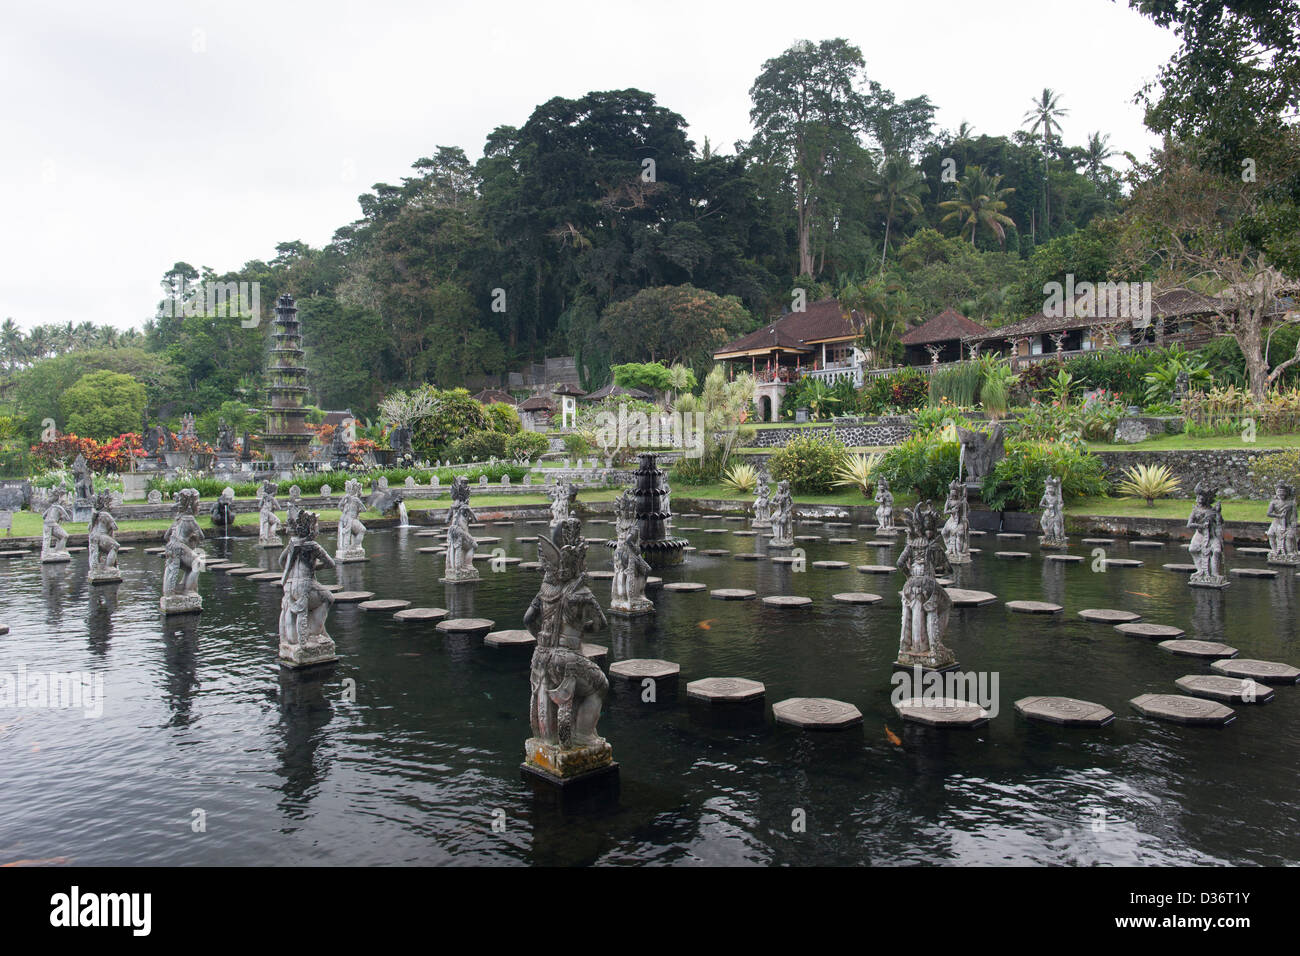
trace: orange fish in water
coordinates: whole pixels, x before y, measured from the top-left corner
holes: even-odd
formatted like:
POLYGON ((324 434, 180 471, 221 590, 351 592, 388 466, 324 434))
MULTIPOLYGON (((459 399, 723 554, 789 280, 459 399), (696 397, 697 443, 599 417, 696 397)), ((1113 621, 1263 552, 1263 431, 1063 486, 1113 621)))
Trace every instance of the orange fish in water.
POLYGON ((38 859, 26 859, 3 863, 0 863, 0 867, 4 868, 33 865, 58 864, 65 864, 71 861, 69 857, 55 857, 54 858, 38 859))
POLYGON ((1148 598, 1153 596, 1149 594, 1144 592, 1124 591, 1126 593, 1138 596, 1148 597, 1148 598))
POLYGON ((707 620, 700 621, 697 626, 703 630, 711 630, 711 624, 717 619, 705 619, 707 620))
POLYGON ((893 733, 887 725, 885 725, 885 733, 888 740, 895 746, 902 746, 902 741, 897 735, 893 733))

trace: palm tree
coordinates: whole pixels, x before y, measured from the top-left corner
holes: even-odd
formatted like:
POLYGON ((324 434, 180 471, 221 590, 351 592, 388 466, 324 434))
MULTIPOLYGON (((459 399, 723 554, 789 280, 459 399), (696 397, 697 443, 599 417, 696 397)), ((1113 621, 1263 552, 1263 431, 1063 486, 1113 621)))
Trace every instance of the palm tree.
POLYGON ((1044 227, 1046 233, 1050 234, 1050 190, 1048 182, 1048 167, 1052 141, 1054 134, 1059 137, 1061 126, 1058 120, 1069 112, 1060 106, 1060 94, 1045 87, 1040 98, 1032 100, 1033 106, 1024 116, 1025 123, 1032 130, 1041 129, 1043 148, 1044 172, 1043 176, 1045 212, 1044 227))
POLYGON ((897 296, 902 290, 902 286, 894 280, 878 276, 860 283, 850 283, 842 288, 837 298, 842 308, 849 313, 857 311, 864 317, 865 323, 861 333, 862 344, 871 354, 871 365, 879 367, 900 328, 897 296))
POLYGON ((885 218, 885 229, 880 268, 883 273, 889 243, 891 226, 902 213, 917 215, 922 211, 921 199, 927 188, 924 179, 902 155, 884 159, 879 169, 871 175, 870 186, 874 191, 873 201, 882 208, 885 218))
POLYGON ((4 357, 8 369, 12 371, 17 365, 22 357, 24 338, 23 332, 11 317, 6 319, 0 327, 0 352, 4 357))
POLYGON ((1103 135, 1099 131, 1090 134, 1085 151, 1085 163, 1094 184, 1099 182, 1101 171, 1105 164, 1106 160, 1117 154, 1108 147, 1109 135, 1103 135))
POLYGON ((968 166, 964 176, 958 183, 958 198, 939 203, 939 208, 947 211, 940 223, 956 220, 960 224, 959 235, 964 234, 969 228, 971 241, 974 246, 976 233, 981 226, 988 228, 996 235, 1000 243, 1005 244, 1005 226, 1015 226, 1014 221, 1003 212, 1008 207, 1005 198, 1015 191, 1013 187, 1000 188, 1001 175, 986 173, 979 165, 968 166))

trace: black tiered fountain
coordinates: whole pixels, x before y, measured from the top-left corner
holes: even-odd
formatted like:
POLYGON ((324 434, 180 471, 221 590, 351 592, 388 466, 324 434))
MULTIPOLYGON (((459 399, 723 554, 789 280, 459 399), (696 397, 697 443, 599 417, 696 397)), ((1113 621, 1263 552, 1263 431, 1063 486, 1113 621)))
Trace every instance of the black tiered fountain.
POLYGON ((655 453, 638 454, 639 466, 634 473, 635 483, 631 491, 635 501, 635 511, 643 557, 652 568, 662 568, 680 564, 684 559, 684 548, 690 543, 685 539, 670 537, 667 525, 672 516, 667 500, 668 488, 663 471, 657 466, 655 453))

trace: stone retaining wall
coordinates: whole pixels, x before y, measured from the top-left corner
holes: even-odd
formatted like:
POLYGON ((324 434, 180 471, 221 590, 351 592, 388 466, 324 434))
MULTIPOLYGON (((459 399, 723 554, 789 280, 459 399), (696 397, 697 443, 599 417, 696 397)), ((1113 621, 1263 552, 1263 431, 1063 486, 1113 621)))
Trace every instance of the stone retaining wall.
POLYGON ((783 447, 790 439, 809 433, 818 438, 835 438, 849 446, 872 446, 897 444, 912 435, 913 426, 910 418, 903 416, 886 416, 878 418, 868 418, 813 425, 793 426, 785 428, 756 429, 752 443, 753 447, 770 448, 783 447))
POLYGON ((1194 488, 1200 482, 1212 483, 1224 497, 1270 499, 1274 491, 1270 483, 1259 481, 1253 475, 1254 464, 1260 458, 1278 449, 1252 449, 1244 445, 1239 449, 1205 450, 1165 450, 1144 452, 1137 448, 1131 451, 1105 451, 1096 453, 1102 462, 1107 479, 1113 482, 1122 480, 1125 469, 1141 464, 1166 465, 1181 484, 1177 497, 1191 497, 1194 488))

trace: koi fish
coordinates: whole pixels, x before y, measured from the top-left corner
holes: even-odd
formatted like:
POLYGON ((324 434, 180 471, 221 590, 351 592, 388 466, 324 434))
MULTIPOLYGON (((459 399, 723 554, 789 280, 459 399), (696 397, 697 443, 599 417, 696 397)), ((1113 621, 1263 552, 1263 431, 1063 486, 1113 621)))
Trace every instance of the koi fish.
POLYGON ((885 725, 885 733, 888 740, 895 746, 902 746, 902 741, 897 735, 893 733, 887 725, 885 725))

